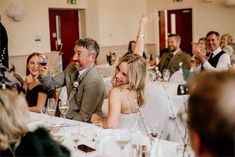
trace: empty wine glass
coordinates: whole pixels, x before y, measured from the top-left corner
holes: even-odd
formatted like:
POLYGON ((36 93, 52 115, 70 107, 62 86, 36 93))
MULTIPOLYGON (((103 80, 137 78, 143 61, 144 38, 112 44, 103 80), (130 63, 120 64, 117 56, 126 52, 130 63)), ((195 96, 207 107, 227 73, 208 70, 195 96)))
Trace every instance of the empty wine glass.
POLYGON ((49 98, 47 102, 48 107, 47 108, 47 113, 51 118, 52 120, 52 118, 55 114, 56 108, 57 107, 56 100, 55 98, 49 98))
POLYGON ((146 127, 147 127, 148 134, 149 134, 152 145, 154 143, 155 139, 159 138, 161 135, 161 129, 158 123, 154 122, 148 122, 146 127))
POLYGON ((67 114, 69 108, 69 104, 68 101, 60 101, 58 105, 59 105, 59 109, 63 117, 64 119, 66 114, 67 114))
POLYGON ((74 149, 77 150, 77 145, 79 144, 81 137, 81 135, 79 131, 73 131, 75 132, 71 132, 71 136, 73 140, 74 144, 74 149))
POLYGON ((120 148, 121 152, 121 156, 123 157, 124 156, 123 152, 126 145, 130 142, 131 138, 131 131, 127 129, 116 129, 112 131, 112 134, 115 141, 120 148))
POLYGON ((170 70, 168 69, 164 69, 163 72, 163 78, 167 83, 170 77, 170 70))
POLYGON ((41 106, 40 112, 43 117, 43 121, 45 121, 47 117, 47 108, 48 107, 44 106, 42 108, 41 106))

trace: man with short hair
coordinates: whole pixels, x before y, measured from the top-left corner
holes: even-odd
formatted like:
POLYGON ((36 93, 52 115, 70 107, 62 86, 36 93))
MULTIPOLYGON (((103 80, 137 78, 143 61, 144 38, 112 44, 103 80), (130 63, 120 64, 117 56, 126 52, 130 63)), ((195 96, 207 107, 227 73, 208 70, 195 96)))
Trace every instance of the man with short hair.
POLYGON ((200 49, 196 48, 193 51, 193 53, 196 57, 201 63, 195 69, 196 72, 203 71, 227 71, 228 69, 228 67, 231 63, 230 56, 221 49, 220 44, 220 36, 218 32, 214 31, 209 31, 206 36, 206 40, 210 55, 207 61, 206 57, 200 49))
POLYGON ((170 70, 171 74, 179 70, 180 66, 180 62, 182 62, 182 69, 187 69, 189 70, 191 66, 191 59, 190 55, 180 49, 181 38, 180 35, 176 34, 172 34, 168 36, 168 49, 169 51, 164 53, 161 57, 160 61, 158 65, 160 71, 163 72, 163 68, 164 70, 166 68, 170 70))
POLYGON ((235 74, 226 72, 207 72, 205 73, 201 73, 194 78, 188 103, 188 126, 191 143, 191 145, 195 153, 195 157, 234 157, 235 153, 235 113, 234 115, 235 107, 235 99, 234 95, 235 91, 235 74))
POLYGON ((69 110, 67 114, 66 113, 66 118, 72 119, 85 122, 90 122, 90 119, 93 113, 97 113, 99 115, 103 117, 102 108, 103 101, 105 97, 105 87, 102 76, 100 74, 97 70, 95 64, 96 59, 99 54, 99 47, 98 43, 94 40, 89 38, 84 38, 86 39, 81 39, 77 40, 75 44, 74 51, 73 62, 69 64, 63 72, 54 77, 45 76, 46 68, 41 66, 39 68, 39 80, 44 88, 49 91, 65 86, 66 86, 68 95, 69 106, 69 110))

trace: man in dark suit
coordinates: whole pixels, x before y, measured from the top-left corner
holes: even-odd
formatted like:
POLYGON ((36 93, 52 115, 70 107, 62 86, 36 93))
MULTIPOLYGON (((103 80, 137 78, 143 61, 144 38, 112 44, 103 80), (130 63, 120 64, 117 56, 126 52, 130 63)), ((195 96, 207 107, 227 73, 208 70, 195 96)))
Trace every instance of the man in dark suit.
POLYGON ((39 80, 44 88, 50 91, 61 87, 66 86, 68 95, 69 106, 69 110, 67 114, 66 113, 66 118, 72 119, 85 122, 90 122, 90 119, 93 113, 97 113, 99 115, 103 117, 102 108, 103 101, 105 97, 105 86, 102 78, 100 74, 97 70, 95 65, 95 61, 98 56, 99 52, 99 45, 95 40, 88 38, 77 40, 75 45, 74 50, 73 62, 68 65, 65 70, 56 76, 52 78, 44 75, 46 67, 39 66, 39 80))
POLYGON ((175 34, 172 34, 168 36, 168 49, 169 51, 164 53, 161 57, 160 61, 158 65, 160 71, 163 72, 163 68, 164 70, 166 68, 170 70, 171 74, 179 70, 180 66, 179 65, 181 61, 182 63, 182 67, 183 69, 187 69, 189 70, 191 66, 191 62, 190 59, 191 59, 190 55, 185 52, 183 52, 180 48, 181 38, 179 35, 175 34))
POLYGON ((211 31, 207 33, 206 38, 207 44, 209 51, 209 55, 208 61, 205 55, 200 49, 196 47, 193 51, 193 53, 196 57, 201 63, 195 69, 196 72, 203 71, 227 71, 228 69, 228 67, 231 63, 230 57, 228 53, 226 53, 221 49, 220 44, 220 36, 218 32, 214 31, 211 31))

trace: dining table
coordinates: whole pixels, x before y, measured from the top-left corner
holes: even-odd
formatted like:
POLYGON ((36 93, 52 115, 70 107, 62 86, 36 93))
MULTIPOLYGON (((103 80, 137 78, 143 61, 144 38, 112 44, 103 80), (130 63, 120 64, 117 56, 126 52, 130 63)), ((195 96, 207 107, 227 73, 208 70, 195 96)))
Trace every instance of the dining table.
MULTIPOLYGON (((46 114, 37 113, 33 112, 29 112, 29 116, 28 127, 30 131, 33 131, 39 127, 43 127, 47 128, 51 135, 53 139, 60 143, 69 149, 72 157, 123 157, 133 157, 133 145, 136 145, 138 149, 138 153, 141 153, 141 147, 143 146, 147 147, 148 156, 153 157, 157 156, 160 157, 165 157, 176 156, 182 157, 182 143, 179 143, 165 140, 158 138, 155 139, 154 143, 151 143, 149 137, 139 132, 135 132, 131 131, 130 134, 131 138, 122 150, 117 143, 114 132, 118 133, 119 129, 105 129, 95 124, 88 123, 67 119, 61 117, 49 116, 46 114), (77 148, 80 146, 85 146, 91 147, 91 152, 85 152, 77 148)), ((189 146, 184 153, 192 157, 194 156, 193 152, 189 146)))

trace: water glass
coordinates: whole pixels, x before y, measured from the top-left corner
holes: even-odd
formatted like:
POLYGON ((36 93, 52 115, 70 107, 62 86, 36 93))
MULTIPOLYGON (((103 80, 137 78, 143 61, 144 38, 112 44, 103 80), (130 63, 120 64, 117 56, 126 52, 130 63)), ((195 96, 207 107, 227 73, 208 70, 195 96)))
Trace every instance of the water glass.
POLYGON ((47 108, 47 114, 52 118, 55 114, 56 109, 57 105, 57 102, 55 98, 49 98, 47 102, 48 107, 47 108))
POLYGON ((40 112, 43 117, 43 121, 45 121, 47 117, 47 108, 48 107, 45 106, 41 107, 41 108, 40 112))
POLYGON ((163 78, 167 83, 170 77, 170 70, 168 69, 164 69, 163 72, 163 78))

